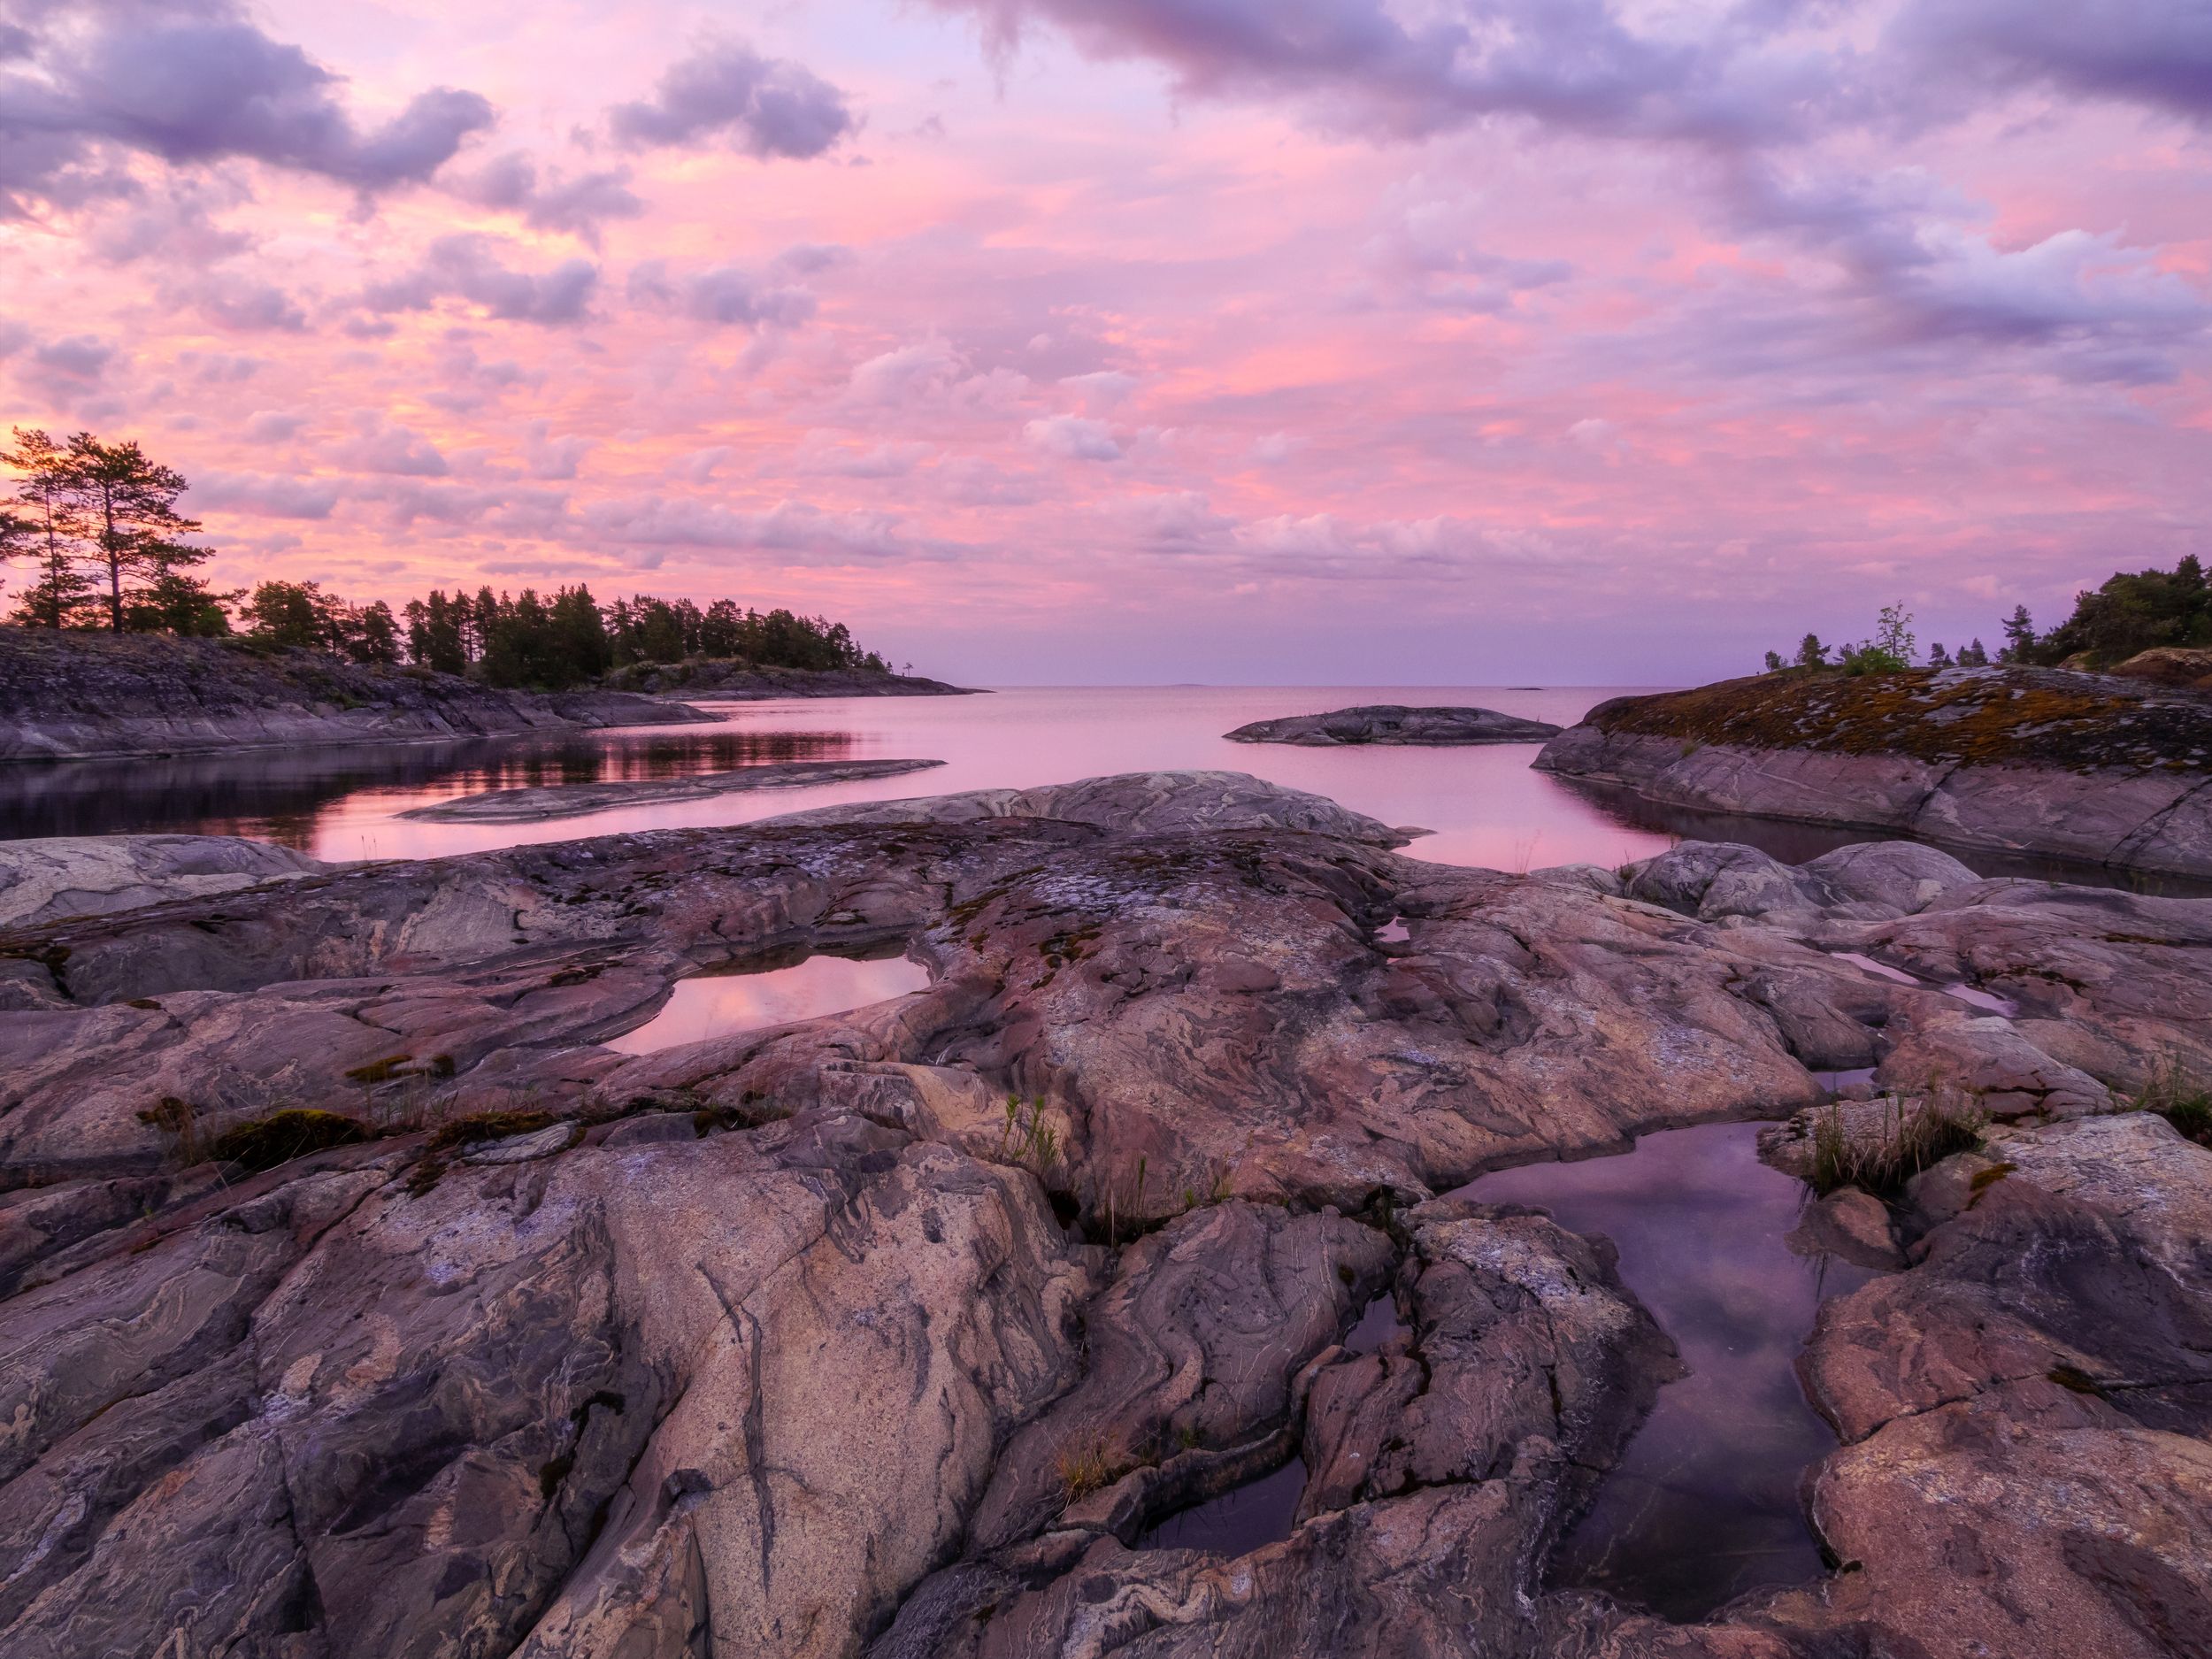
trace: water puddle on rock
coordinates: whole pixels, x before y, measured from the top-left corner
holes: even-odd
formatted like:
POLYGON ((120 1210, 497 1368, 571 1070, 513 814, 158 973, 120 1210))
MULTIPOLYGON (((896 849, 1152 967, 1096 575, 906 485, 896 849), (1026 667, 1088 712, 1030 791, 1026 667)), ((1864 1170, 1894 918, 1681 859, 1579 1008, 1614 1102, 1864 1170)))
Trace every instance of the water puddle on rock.
POLYGON ((1648 1133, 1629 1153, 1575 1163, 1525 1165, 1481 1177, 1454 1196, 1543 1207, 1571 1231, 1605 1233, 1618 1248, 1621 1277, 1678 1345, 1689 1374, 1661 1389, 1653 1409, 1551 1563, 1553 1585, 1597 1588, 1680 1622, 1696 1618, 1752 1588, 1814 1580, 1824 1570, 1797 1495, 1804 1471, 1836 1447, 1835 1436, 1806 1401, 1793 1368, 1823 1301, 1864 1285, 1874 1274, 1831 1258, 1797 1256, 1783 1242, 1801 1217, 1801 1187, 1757 1160, 1755 1124, 1728 1124, 1648 1133))
POLYGON ((923 967, 897 956, 866 959, 815 954, 792 965, 733 973, 698 975, 678 982, 663 1010, 647 1023, 604 1045, 625 1054, 636 1055, 856 1009, 925 988, 930 981, 923 967))
POLYGON ((1209 1551, 1225 1556, 1238 1556, 1291 1536, 1294 1513, 1305 1483, 1306 1469, 1301 1458, 1295 1458, 1271 1473, 1169 1516, 1141 1535, 1135 1547, 1140 1549, 1171 1548, 1209 1551))

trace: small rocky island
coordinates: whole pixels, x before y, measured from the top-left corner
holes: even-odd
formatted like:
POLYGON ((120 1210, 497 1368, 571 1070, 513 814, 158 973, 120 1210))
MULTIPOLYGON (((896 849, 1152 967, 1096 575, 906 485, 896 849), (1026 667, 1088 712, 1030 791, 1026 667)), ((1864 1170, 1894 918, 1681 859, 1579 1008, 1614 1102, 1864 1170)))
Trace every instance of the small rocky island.
POLYGON ((1687 691, 1609 700, 1548 744, 1533 764, 1557 775, 1625 787, 1655 803, 1688 809, 1901 833, 1962 849, 2023 853, 2132 871, 2212 879, 2212 695, 2133 675, 2101 675, 2061 669, 1993 665, 1864 674, 1793 671, 1730 680, 1687 691))
POLYGON ((1485 1655, 1746 1659, 2066 1653, 2136 1659, 2193 1651, 2212 1589, 2212 1162, 2202 1079, 2212 1075, 2212 903, 1978 876, 1932 848, 1883 842, 1788 867, 1747 848, 1692 842, 1640 864, 1507 874, 1409 858, 1398 833, 1325 800, 1232 774, 1153 773, 438 858, 332 867, 174 835, 19 844, 17 921, 0 943, 0 1652, 37 1659, 96 1653, 645 1659, 1485 1655), (1828 1567, 1677 1624, 1547 1577, 1546 1563, 1680 1363, 1605 1244, 1525 1208, 1446 1196, 1484 1170, 1619 1151, 1647 1129, 1754 1120, 1816 1194, 1802 1234, 1873 1268, 1822 1312, 1798 1365, 1836 1440, 1801 1488, 1828 1567), (885 1002, 637 1054, 615 1049, 691 976, 814 953, 906 951, 930 983, 885 1002), (1236 1554, 1158 1545, 1156 1522, 1279 1471, 1294 1484, 1277 1533, 1236 1554))
POLYGON ((1542 742, 1561 733, 1561 726, 1475 707, 1418 707, 1401 705, 1364 705, 1323 713, 1287 717, 1248 724, 1225 734, 1229 741, 1318 747, 1358 745, 1451 746, 1542 742))

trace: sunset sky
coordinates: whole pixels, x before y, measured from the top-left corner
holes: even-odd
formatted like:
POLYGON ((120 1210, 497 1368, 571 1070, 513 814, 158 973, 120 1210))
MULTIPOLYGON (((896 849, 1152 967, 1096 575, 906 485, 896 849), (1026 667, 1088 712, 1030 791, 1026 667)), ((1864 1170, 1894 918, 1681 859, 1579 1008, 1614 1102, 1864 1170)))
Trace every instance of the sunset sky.
POLYGON ((188 474, 225 585, 282 574, 365 600, 461 583, 733 597, 839 616, 894 659, 970 682, 1665 683, 1745 671, 1808 629, 1857 638, 1892 598, 1954 647, 2024 600, 2047 626, 2083 583, 2212 546, 2212 6, 2200 0, 803 0, 770 5, 420 0, 254 6, 0 0, 0 421, 135 438, 188 474))

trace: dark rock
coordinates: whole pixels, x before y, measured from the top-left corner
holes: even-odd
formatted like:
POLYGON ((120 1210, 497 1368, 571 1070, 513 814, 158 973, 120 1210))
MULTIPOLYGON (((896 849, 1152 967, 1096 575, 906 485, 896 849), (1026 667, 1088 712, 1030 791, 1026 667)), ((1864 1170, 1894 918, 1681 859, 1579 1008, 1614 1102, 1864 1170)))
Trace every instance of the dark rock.
POLYGON ((1411 707, 1402 705, 1365 705, 1324 713, 1287 717, 1248 724, 1225 734, 1231 741, 1315 746, 1363 745, 1461 746, 1543 741, 1560 733, 1561 726, 1472 707, 1411 707))
POLYGON ((637 664, 610 676, 610 686, 661 695, 675 695, 706 701, 759 701, 802 698, 960 695, 984 694, 924 677, 864 669, 815 670, 765 666, 738 660, 709 658, 673 664, 637 664))

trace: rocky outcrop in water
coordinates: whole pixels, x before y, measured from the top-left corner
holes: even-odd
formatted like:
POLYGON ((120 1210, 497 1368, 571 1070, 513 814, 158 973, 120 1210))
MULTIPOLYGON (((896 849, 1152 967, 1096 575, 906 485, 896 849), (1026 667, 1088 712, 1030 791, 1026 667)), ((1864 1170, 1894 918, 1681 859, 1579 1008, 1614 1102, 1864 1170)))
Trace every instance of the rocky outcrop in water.
POLYGON ((1321 747, 1351 745, 1460 746, 1542 741, 1560 734, 1561 726, 1474 707, 1412 707, 1402 705, 1365 705, 1324 713, 1287 717, 1248 724, 1225 734, 1229 741, 1321 747))
POLYGON ((177 754, 315 744, 346 744, 595 727, 706 722, 715 718, 684 705, 625 691, 526 692, 498 689, 426 670, 357 665, 321 652, 259 646, 242 640, 201 640, 0 626, 0 762, 177 754))
POLYGON ((2212 904, 1976 877, 1927 849, 1865 848, 1792 870, 1745 849, 1688 845, 1624 872, 1573 867, 1517 877, 1407 859, 1382 826, 1243 779, 1148 774, 1071 787, 319 872, 0 935, 0 1651, 662 1657, 710 1655, 1827 1655, 2018 1652, 2024 1630, 2122 1655, 2185 1651, 2204 1599, 2205 1154, 2124 1104, 2169 1068, 2212 1068, 2212 904), (1810 1478, 1837 1574, 1677 1627, 1543 1579, 1545 1558, 1676 1363, 1604 1246, 1526 1212, 1436 1198, 1486 1167, 1617 1148, 1647 1127, 1823 1109, 1818 1071, 1862 1067, 1901 1097, 1970 1090, 1988 1144, 1877 1198, 1912 1264, 1830 1308, 1804 1363, 1844 1443, 1810 1478), (788 950, 905 943, 930 987, 878 1006, 630 1056, 603 1043, 650 1018, 679 977, 788 950), (1304 1485, 1287 1536, 1238 1558, 1148 1545, 1155 1522, 1296 1457, 1304 1485), (1373 1295, 1393 1297, 1404 1330, 1363 1353, 1345 1339, 1373 1295))
POLYGON ((1661 695, 1613 699, 1547 745, 1534 764, 1555 774, 1622 787, 1668 807, 1896 832, 1959 849, 2029 854, 2125 870, 2212 878, 2212 698, 2144 681, 2051 670, 1988 667, 1855 677, 1830 673, 1767 675, 1661 695))
POLYGON ((398 814, 401 818, 444 822, 489 823, 544 822, 626 807, 710 798, 727 794, 879 779, 925 770, 945 764, 939 760, 874 760, 772 763, 726 772, 698 773, 670 779, 521 787, 466 795, 398 814))
POLYGON ((624 689, 710 701, 762 701, 797 698, 966 695, 981 693, 925 677, 865 669, 803 669, 767 666, 733 659, 703 658, 672 664, 639 664, 617 672, 609 683, 624 689))

